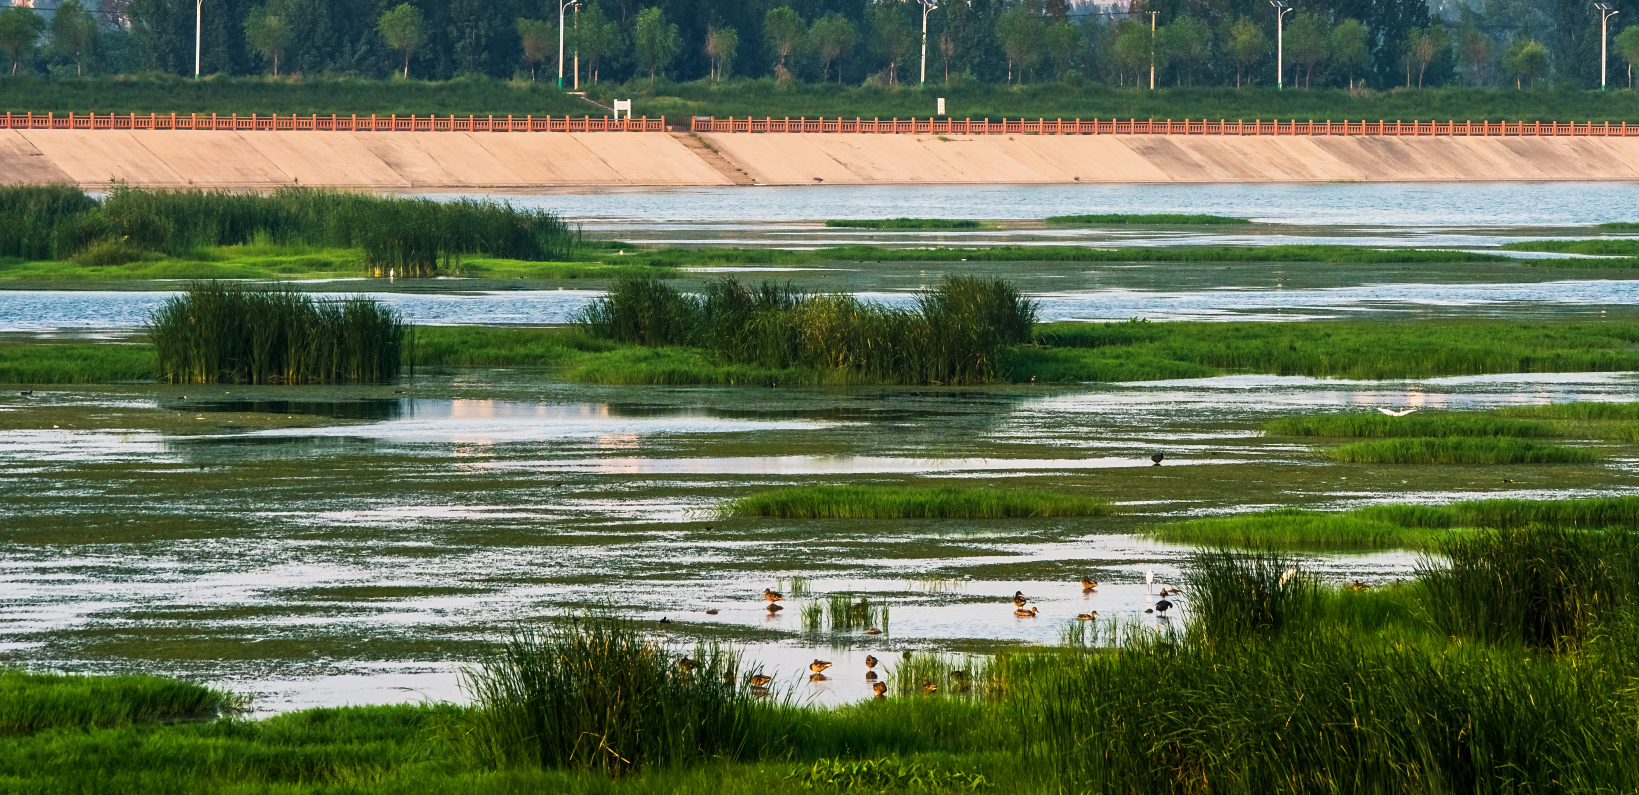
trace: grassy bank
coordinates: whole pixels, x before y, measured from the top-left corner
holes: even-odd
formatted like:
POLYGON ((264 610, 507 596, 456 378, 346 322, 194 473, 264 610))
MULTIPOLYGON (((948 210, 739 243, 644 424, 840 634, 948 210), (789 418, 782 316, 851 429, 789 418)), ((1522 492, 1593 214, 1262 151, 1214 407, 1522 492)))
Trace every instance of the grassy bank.
POLYGON ((1250 223, 1250 218, 1231 217, 1202 214, 1085 214, 1081 215, 1048 216, 1045 221, 1050 224, 1101 225, 1229 225, 1250 223))
MULTIPOLYGON (((1275 91, 1274 87, 1162 87, 1152 91, 1109 86, 1093 82, 1045 82, 1014 86, 960 80, 953 85, 930 83, 926 90, 799 82, 782 85, 769 78, 675 83, 662 78, 652 82, 645 77, 627 84, 581 85, 606 107, 612 99, 633 98, 637 115, 675 117, 679 123, 694 115, 775 117, 930 117, 937 97, 945 97, 952 117, 977 118, 1297 119, 1582 120, 1639 121, 1639 99, 1627 91, 1595 92, 1563 89, 1437 88, 1352 91, 1329 89, 1275 91)), ((18 112, 98 112, 419 114, 607 115, 602 109, 555 90, 549 81, 531 82, 465 77, 445 82, 314 78, 284 79, 210 77, 198 82, 170 76, 100 77, 0 80, 0 104, 18 112)))
POLYGON ((1324 437, 1421 437, 1436 438, 1459 437, 1542 437, 1556 435, 1553 427, 1546 423, 1461 412, 1421 412, 1399 417, 1389 416, 1376 411, 1368 413, 1327 414, 1275 419, 1265 424, 1266 433, 1273 435, 1324 437))
POLYGON ((472 670, 473 707, 417 706, 306 710, 265 720, 91 727, 68 720, 0 743, 0 778, 22 791, 127 791, 435 792, 761 793, 813 788, 823 791, 1262 792, 1275 780, 1292 792, 1368 791, 1425 792, 1433 780, 1449 791, 1626 791, 1639 758, 1631 733, 1639 708, 1632 682, 1639 678, 1639 622, 1633 609, 1639 581, 1639 543, 1633 533, 1580 533, 1537 529, 1472 534, 1437 546, 1445 563, 1421 566, 1412 581, 1353 591, 1324 584, 1298 560, 1271 553, 1204 552, 1191 559, 1183 575, 1184 613, 1158 632, 1108 621, 1078 622, 1066 645, 1004 651, 955 675, 949 659, 922 650, 884 664, 888 697, 833 709, 808 709, 779 694, 785 682, 751 683, 759 671, 726 647, 672 645, 631 621, 582 620, 519 633, 472 670))
POLYGON ((1572 530, 1620 529, 1639 530, 1639 497, 1614 497, 1547 501, 1500 499, 1459 502, 1443 506, 1388 504, 1341 512, 1324 512, 1290 509, 1163 523, 1148 529, 1147 534, 1168 542, 1249 548, 1280 547, 1321 549, 1432 548, 1458 530, 1480 528, 1514 530, 1536 526, 1572 530))
POLYGON ((1325 456, 1344 463, 1450 465, 1546 464, 1588 463, 1598 459, 1594 451, 1507 437, 1481 437, 1477 438, 1397 438, 1346 444, 1325 450, 1325 456))
POLYGON ((979 221, 971 220, 911 218, 893 218, 891 219, 869 220, 850 219, 838 220, 827 220, 824 226, 834 228, 889 229, 977 229, 983 226, 979 221))
POLYGON ((905 487, 805 486, 771 490, 734 500, 720 509, 725 516, 806 519, 1026 518, 1033 517, 1099 516, 1113 512, 1108 500, 1027 490, 956 487, 927 488, 905 487))
POLYGON ((0 669, 0 737, 12 737, 63 728, 104 729, 164 721, 214 718, 239 704, 233 696, 196 684, 152 676, 73 676, 0 669))
POLYGON ((753 264, 786 265, 816 265, 833 263, 986 261, 991 262, 1180 263, 1307 262, 1328 263, 1399 264, 1473 262, 1535 264, 1502 255, 1467 251, 1398 249, 1388 250, 1357 246, 1327 245, 1205 246, 1091 248, 1080 246, 1012 246, 887 248, 862 244, 800 251, 721 248, 677 249, 652 249, 633 252, 625 260, 672 267, 692 267, 753 264))

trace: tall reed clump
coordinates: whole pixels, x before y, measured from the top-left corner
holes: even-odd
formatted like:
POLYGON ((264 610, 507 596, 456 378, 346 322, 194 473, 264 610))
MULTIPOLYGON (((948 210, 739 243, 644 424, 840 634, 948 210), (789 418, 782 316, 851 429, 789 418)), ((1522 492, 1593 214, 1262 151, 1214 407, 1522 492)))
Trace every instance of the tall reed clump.
POLYGON ((1598 459, 1592 450, 1541 443, 1510 437, 1398 438, 1345 444, 1326 451, 1327 455, 1335 460, 1351 463, 1467 465, 1588 463, 1598 459))
POLYGON ((702 296, 686 295, 654 278, 620 278, 608 293, 582 311, 576 321, 589 335, 646 345, 693 345, 707 349, 726 365, 753 365, 769 369, 804 368, 836 374, 846 379, 915 384, 974 384, 1002 379, 1008 346, 1029 343, 1036 318, 1036 306, 1007 281, 970 277, 946 277, 939 286, 918 296, 914 309, 900 309, 861 301, 850 295, 807 294, 769 283, 753 288, 728 278, 708 286, 702 296))
POLYGON ((184 258, 205 247, 260 243, 361 249, 368 269, 379 275, 419 276, 456 268, 462 256, 477 255, 506 259, 549 261, 567 259, 584 244, 578 231, 549 211, 521 209, 505 203, 467 199, 443 202, 419 198, 385 197, 327 189, 288 187, 266 195, 194 190, 143 189, 115 183, 100 203, 75 189, 64 187, 9 189, 0 194, 0 230, 19 223, 34 231, 16 255, 29 259, 66 258, 90 249, 114 245, 134 251, 151 251, 184 258))
POLYGON ((1631 531, 1580 531, 1541 526, 1452 536, 1439 546, 1440 557, 1423 561, 1417 576, 1428 590, 1427 605, 1434 623, 1447 635, 1473 638, 1492 643, 1515 643, 1556 652, 1569 651, 1587 642, 1599 620, 1630 606, 1639 590, 1639 536, 1631 531))
POLYGON ((1188 595, 1192 629, 1211 639, 1235 639, 1278 632, 1312 612, 1319 586, 1318 579, 1301 569, 1296 559, 1270 551, 1237 552, 1220 549, 1196 554, 1184 576, 1184 593, 1188 595))
POLYGON ((613 776, 652 766, 674 766, 716 758, 731 759, 760 752, 760 743, 774 740, 764 717, 773 707, 755 700, 739 680, 750 672, 737 671, 738 658, 719 648, 696 649, 693 669, 680 665, 680 658, 641 632, 633 622, 610 619, 589 619, 542 631, 518 630, 501 650, 465 675, 465 686, 476 704, 462 735, 469 751, 497 767, 551 767, 601 771, 613 776))
POLYGON ((1361 413, 1329 414, 1282 418, 1265 423, 1265 431, 1272 435, 1373 438, 1421 437, 1432 438, 1473 437, 1543 437, 1555 435, 1553 427, 1543 422, 1513 419, 1503 419, 1482 415, 1447 413, 1420 413, 1397 418, 1373 411, 1369 414, 1361 413))
POLYGON ((185 293, 167 299, 149 317, 148 334, 155 346, 160 379, 172 383, 233 383, 268 384, 378 382, 395 377, 399 372, 406 329, 399 312, 361 297, 327 302, 289 291, 241 288, 213 282, 192 284, 185 293))
MULTIPOLYGON (((97 202, 75 187, 67 185, 0 185, 0 257, 15 257, 26 260, 59 259, 57 230, 59 226, 79 223, 78 218, 96 209, 97 202)), ((65 250, 61 256, 73 253, 65 250)))

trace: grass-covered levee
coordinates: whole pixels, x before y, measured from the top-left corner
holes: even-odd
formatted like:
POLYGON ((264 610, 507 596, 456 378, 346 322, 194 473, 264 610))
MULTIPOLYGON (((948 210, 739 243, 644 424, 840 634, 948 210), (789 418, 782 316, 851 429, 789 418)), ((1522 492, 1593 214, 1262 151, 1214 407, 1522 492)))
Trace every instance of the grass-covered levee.
POLYGON ((253 244, 359 250, 367 272, 377 276, 417 277, 458 270, 463 257, 478 256, 538 262, 568 260, 583 244, 580 233, 552 212, 517 208, 507 203, 466 199, 439 201, 292 186, 265 195, 186 189, 142 189, 114 183, 104 198, 94 198, 69 185, 0 186, 0 256, 28 260, 70 260, 86 268, 121 265, 149 257, 210 257, 202 249, 253 244))
POLYGON ((150 316, 147 333, 153 343, 160 380, 175 383, 291 384, 385 381, 399 375, 407 329, 397 311, 365 298, 327 300, 289 291, 246 288, 215 283, 197 283, 162 303, 150 316))
POLYGON ((1154 629, 1099 620, 1068 623, 1061 645, 1001 651, 977 665, 922 651, 890 659, 886 697, 830 709, 803 706, 792 681, 772 680, 731 648, 672 645, 650 625, 593 615, 549 620, 518 632, 468 671, 471 704, 310 709, 262 720, 185 720, 233 703, 202 688, 154 699, 151 682, 112 680, 97 688, 78 678, 0 674, 0 782, 18 792, 222 792, 701 793, 971 791, 1042 793, 1256 793, 1633 792, 1639 782, 1639 540, 1630 528, 1590 530, 1541 525, 1474 532, 1434 549, 1410 580, 1371 587, 1330 585, 1279 552, 1203 551, 1188 564, 1177 601, 1184 612, 1154 629))
POLYGON ((852 295, 807 293, 769 282, 750 287, 731 278, 714 281, 699 295, 682 292, 653 277, 623 277, 578 315, 576 324, 591 337, 650 347, 685 346, 707 350, 720 364, 750 366, 762 371, 798 370, 820 374, 820 383, 855 383, 964 385, 1006 380, 1009 348, 1030 342, 1037 319, 1037 306, 1005 280, 947 275, 936 288, 918 294, 912 307, 900 308, 862 300, 852 295))

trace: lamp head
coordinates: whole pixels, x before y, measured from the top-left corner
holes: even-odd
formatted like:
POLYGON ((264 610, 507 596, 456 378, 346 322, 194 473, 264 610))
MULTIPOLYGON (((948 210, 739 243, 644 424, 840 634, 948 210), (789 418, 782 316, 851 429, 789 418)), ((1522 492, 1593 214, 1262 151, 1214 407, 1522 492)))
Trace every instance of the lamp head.
POLYGON ((1290 8, 1289 3, 1284 0, 1270 0, 1270 4, 1277 9, 1283 11, 1290 8))

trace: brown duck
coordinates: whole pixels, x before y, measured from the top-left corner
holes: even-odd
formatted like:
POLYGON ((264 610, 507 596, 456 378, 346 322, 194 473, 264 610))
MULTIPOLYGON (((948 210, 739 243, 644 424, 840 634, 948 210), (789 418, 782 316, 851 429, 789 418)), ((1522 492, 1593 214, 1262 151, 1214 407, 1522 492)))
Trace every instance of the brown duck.
POLYGON ((1021 608, 1015 610, 1015 615, 1019 617, 1036 617, 1037 613, 1037 608, 1031 607, 1033 608, 1025 609, 1021 608))
POLYGON ((766 588, 764 590, 764 596, 767 601, 771 603, 785 600, 784 599, 783 595, 770 589, 766 588))
POLYGON ((821 673, 832 666, 832 662, 815 659, 809 666, 810 670, 816 673, 821 673))

